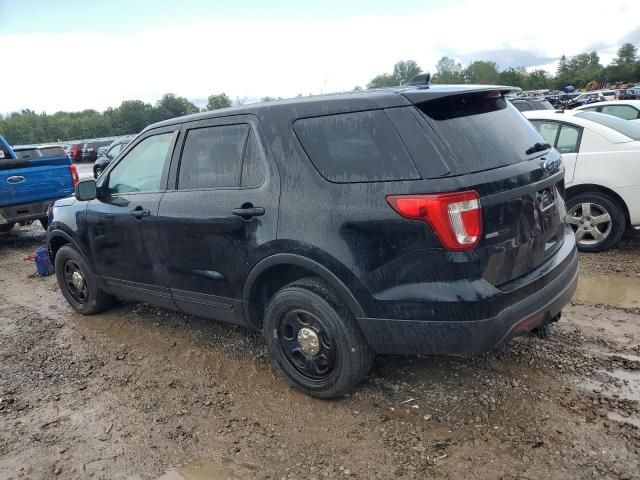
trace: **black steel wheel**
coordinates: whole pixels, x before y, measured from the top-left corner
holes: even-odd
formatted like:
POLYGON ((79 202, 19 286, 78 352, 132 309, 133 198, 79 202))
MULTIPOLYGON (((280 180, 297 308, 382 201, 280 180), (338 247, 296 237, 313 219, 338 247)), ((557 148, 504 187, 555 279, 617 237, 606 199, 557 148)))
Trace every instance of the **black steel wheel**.
POLYGON ((55 257, 55 270, 58 283, 62 294, 73 308, 80 313, 89 315, 105 310, 114 302, 115 298, 99 288, 96 277, 92 275, 85 260, 77 250, 69 245, 65 245, 58 250, 55 257))
POLYGON ((370 371, 375 354, 369 347, 353 316, 336 294, 325 282, 317 278, 305 278, 283 287, 270 300, 265 312, 264 323, 264 336, 276 369, 295 387, 312 396, 327 399, 341 396, 356 386, 370 371))
POLYGON ((294 307, 281 313, 278 321, 278 330, 279 346, 283 356, 294 370, 308 381, 321 381, 327 377, 333 369, 335 364, 335 342, 331 337, 330 331, 317 316, 306 310, 294 307))

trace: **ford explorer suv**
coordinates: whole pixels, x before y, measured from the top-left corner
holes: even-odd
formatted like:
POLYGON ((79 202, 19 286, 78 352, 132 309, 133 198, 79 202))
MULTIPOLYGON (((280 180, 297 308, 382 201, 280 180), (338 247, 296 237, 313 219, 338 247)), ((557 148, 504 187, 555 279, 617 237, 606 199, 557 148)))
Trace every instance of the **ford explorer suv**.
POLYGON ((32 146, 18 147, 18 155, 14 151, 0 135, 0 233, 10 231, 16 223, 25 224, 38 220, 42 223, 43 228, 47 228, 48 219, 47 214, 49 206, 56 200, 73 195, 75 185, 78 181, 78 174, 74 165, 61 147, 53 146, 40 148, 32 146))
POLYGON ((79 313, 95 314, 111 306, 117 296, 261 330, 277 370, 294 386, 311 395, 327 399, 345 394, 367 376, 376 354, 471 354, 499 348, 515 337, 555 322, 576 288, 578 265, 574 233, 565 223, 564 172, 559 155, 505 98, 511 88, 491 86, 433 86, 422 85, 302 98, 216 110, 168 120, 146 127, 97 179, 78 183, 75 197, 56 202, 50 214, 49 248, 62 294, 79 313))

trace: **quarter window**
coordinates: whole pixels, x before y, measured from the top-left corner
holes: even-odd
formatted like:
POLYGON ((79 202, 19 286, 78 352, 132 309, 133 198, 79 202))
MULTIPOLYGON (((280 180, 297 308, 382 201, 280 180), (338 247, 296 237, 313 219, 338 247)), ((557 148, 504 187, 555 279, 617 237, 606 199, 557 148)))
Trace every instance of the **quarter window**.
POLYGON ((189 130, 187 136, 182 154, 178 184, 180 189, 194 189, 228 187, 239 187, 242 171, 242 159, 250 128, 248 124, 208 127, 189 130))
POLYGON ((310 159, 322 176, 330 181, 338 183, 384 181, 415 179, 420 177, 408 153, 399 136, 386 114, 381 110, 375 110, 302 119, 295 122, 294 129, 296 134, 310 159))
POLYGON ((170 132, 151 136, 146 138, 136 145, 113 169, 109 174, 108 189, 110 193, 115 194, 142 192, 152 192, 161 190, 162 173, 167 159, 170 155, 170 149, 174 133, 170 132))
POLYGON ((574 153, 578 152, 579 146, 578 144, 580 135, 580 129, 571 125, 563 124, 561 127, 556 146, 557 150, 561 153, 574 153))
POLYGON ((633 107, 628 105, 611 105, 607 106, 602 106, 601 113, 612 115, 626 120, 634 120, 639 118, 639 111, 633 107))

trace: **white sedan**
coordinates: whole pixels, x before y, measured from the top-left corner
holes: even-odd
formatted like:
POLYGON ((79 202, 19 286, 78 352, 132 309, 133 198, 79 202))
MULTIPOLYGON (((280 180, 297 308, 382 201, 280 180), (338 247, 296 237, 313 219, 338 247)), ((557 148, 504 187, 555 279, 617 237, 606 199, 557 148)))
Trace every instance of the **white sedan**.
POLYGON ((567 221, 575 231, 578 248, 583 251, 600 251, 615 246, 627 226, 640 227, 640 125, 612 116, 594 112, 571 110, 563 113, 545 110, 523 112, 548 143, 560 152, 565 168, 567 221))
POLYGON ((640 100, 614 100, 595 104, 590 104, 575 108, 574 111, 582 111, 597 112, 611 115, 640 124, 640 100))

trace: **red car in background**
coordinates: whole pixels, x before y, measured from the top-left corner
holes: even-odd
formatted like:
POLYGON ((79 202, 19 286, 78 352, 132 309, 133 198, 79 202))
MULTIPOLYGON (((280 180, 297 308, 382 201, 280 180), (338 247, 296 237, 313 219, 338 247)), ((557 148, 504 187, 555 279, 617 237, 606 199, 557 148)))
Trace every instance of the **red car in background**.
POLYGON ((82 160, 82 156, 83 144, 72 144, 69 149, 68 154, 72 161, 75 162, 79 162, 82 160))

